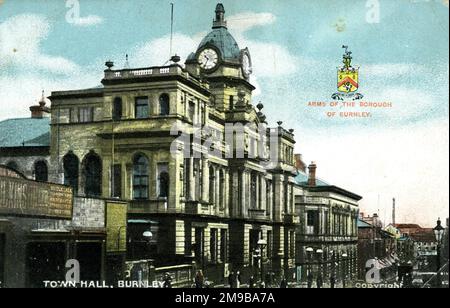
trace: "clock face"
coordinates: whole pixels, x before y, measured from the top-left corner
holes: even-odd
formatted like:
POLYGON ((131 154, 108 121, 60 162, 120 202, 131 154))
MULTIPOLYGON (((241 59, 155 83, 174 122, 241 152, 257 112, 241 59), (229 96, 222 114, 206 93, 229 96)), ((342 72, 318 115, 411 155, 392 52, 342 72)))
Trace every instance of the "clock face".
POLYGON ((213 49, 208 48, 204 50, 199 54, 198 61, 200 65, 200 67, 206 70, 210 70, 214 68, 218 65, 219 59, 217 52, 213 49))
POLYGON ((242 60, 242 64, 244 75, 248 77, 252 72, 252 66, 249 54, 245 53, 243 56, 242 60))

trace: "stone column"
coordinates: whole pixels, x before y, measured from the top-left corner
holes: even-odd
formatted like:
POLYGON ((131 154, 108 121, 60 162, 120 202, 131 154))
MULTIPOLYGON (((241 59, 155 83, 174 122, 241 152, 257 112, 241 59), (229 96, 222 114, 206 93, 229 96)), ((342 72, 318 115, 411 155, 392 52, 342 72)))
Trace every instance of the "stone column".
POLYGON ((241 205, 240 210, 241 210, 239 214, 241 217, 245 217, 246 209, 246 171, 244 170, 241 175, 240 189, 241 191, 241 199, 240 201, 241 205))
POLYGON ((193 201, 195 198, 195 188, 194 169, 194 159, 195 158, 191 157, 187 159, 188 163, 188 171, 189 195, 188 193, 189 197, 188 200, 193 201))
POLYGON ((225 194, 225 198, 224 202, 225 210, 225 216, 229 216, 230 212, 229 210, 230 204, 229 205, 230 198, 230 178, 228 170, 226 171, 225 172, 225 184, 224 182, 225 188, 224 187, 225 194))
POLYGON ((221 202, 223 202, 221 199, 222 196, 220 194, 220 168, 216 168, 215 173, 215 197, 216 195, 215 202, 214 211, 217 213, 219 211, 221 202))
POLYGON ((260 179, 261 181, 261 197, 260 195, 261 201, 261 209, 266 211, 267 203, 267 187, 266 180, 263 175, 260 179))
POLYGON ((261 188, 260 181, 260 177, 258 173, 256 176, 256 204, 250 206, 252 206, 256 208, 256 209, 260 209, 260 191, 260 186, 261 188))
POLYGON ((209 159, 205 156, 202 161, 202 167, 203 171, 202 174, 202 178, 203 186, 202 184, 203 189, 202 194, 202 201, 205 202, 210 202, 209 193, 209 176, 210 178, 209 171, 209 159))

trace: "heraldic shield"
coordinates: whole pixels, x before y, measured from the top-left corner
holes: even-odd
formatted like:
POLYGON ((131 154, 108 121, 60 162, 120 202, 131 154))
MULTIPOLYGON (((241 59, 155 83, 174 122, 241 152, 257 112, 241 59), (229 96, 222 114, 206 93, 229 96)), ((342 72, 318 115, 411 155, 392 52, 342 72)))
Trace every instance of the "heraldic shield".
POLYGON ((352 67, 352 52, 348 51, 348 46, 342 46, 345 50, 345 54, 343 56, 343 66, 338 68, 337 75, 338 73, 338 79, 337 84, 338 92, 332 95, 332 99, 339 100, 351 99, 356 100, 362 99, 364 96, 360 93, 356 93, 359 88, 359 67, 352 67))
POLYGON ((345 70, 338 69, 338 91, 342 93, 352 93, 357 91, 359 87, 359 73, 357 69, 345 70))

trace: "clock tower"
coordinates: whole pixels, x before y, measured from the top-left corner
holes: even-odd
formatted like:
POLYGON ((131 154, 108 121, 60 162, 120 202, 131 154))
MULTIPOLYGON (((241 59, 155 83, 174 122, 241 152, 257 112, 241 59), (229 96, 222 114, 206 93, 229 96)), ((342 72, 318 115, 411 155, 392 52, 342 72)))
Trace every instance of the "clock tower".
POLYGON ((190 54, 186 62, 186 71, 200 79, 208 81, 210 85, 210 90, 214 96, 215 104, 216 108, 220 111, 227 111, 232 112, 241 107, 247 107, 251 100, 251 93, 255 88, 249 81, 252 70, 252 61, 248 48, 240 49, 235 39, 229 32, 227 28, 227 23, 225 19, 225 8, 220 2, 216 7, 212 30, 201 42, 195 52, 190 54))

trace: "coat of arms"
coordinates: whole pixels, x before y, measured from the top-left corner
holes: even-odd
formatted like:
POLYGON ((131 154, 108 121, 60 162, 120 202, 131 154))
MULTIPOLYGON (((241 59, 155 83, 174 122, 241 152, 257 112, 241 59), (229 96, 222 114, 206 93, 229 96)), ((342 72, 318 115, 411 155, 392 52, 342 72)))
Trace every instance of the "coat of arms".
POLYGON ((332 95, 332 99, 339 100, 349 99, 358 100, 364 97, 361 93, 357 93, 359 86, 359 67, 352 67, 352 52, 348 50, 348 46, 342 46, 345 50, 343 57, 343 66, 338 68, 337 75, 338 73, 338 79, 337 84, 338 92, 332 95))

